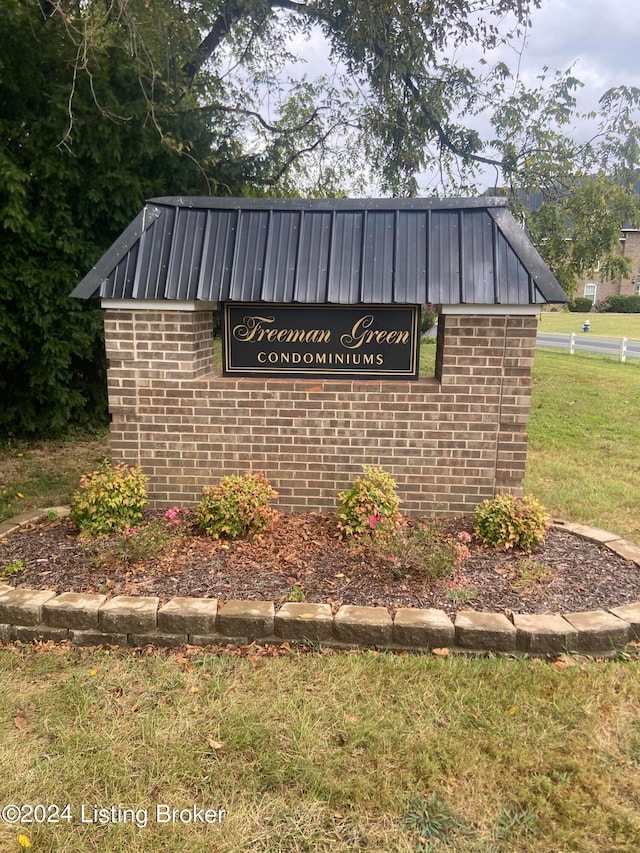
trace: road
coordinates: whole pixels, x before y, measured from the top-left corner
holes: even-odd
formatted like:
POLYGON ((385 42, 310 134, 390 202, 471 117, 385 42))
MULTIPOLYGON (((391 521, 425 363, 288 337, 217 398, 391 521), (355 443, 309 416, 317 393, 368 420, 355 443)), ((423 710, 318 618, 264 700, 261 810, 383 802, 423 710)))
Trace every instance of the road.
MULTIPOLYGON (((575 350, 579 351, 597 353, 619 358, 620 356, 622 340, 615 338, 605 338, 592 336, 588 333, 577 333, 575 337, 575 350)), ((550 347, 569 350, 571 334, 556 334, 544 332, 539 332, 537 336, 537 346, 550 347)), ((630 339, 627 341, 626 354, 627 358, 640 359, 640 340, 630 339)))

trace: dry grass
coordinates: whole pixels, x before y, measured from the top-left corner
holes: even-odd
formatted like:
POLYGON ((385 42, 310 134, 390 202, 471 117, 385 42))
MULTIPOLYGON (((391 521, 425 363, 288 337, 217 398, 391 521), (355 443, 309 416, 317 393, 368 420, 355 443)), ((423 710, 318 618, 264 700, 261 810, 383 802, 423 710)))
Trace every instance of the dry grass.
POLYGON ((60 505, 68 503, 73 492, 77 488, 81 474, 93 470, 97 463, 110 454, 107 435, 101 438, 87 438, 80 440, 64 442, 13 443, 0 449, 0 521, 29 509, 60 505))
MULTIPOLYGON (((205 653, 155 654, 44 648, 0 651, 0 799, 5 803, 70 803, 72 822, 23 827, 37 851, 249 851, 449 850, 464 853, 519 850, 523 853, 630 851, 640 846, 640 725, 640 670, 636 662, 597 663, 564 659, 554 665, 538 661, 324 653, 275 657, 259 652, 243 657, 205 653), (226 809, 222 825, 158 824, 154 819, 157 802, 181 809, 193 806, 226 809), (129 823, 80 824, 81 804, 124 807, 148 810, 146 828, 129 823)), ((1 849, 18 850, 16 827, 0 827, 1 849)))

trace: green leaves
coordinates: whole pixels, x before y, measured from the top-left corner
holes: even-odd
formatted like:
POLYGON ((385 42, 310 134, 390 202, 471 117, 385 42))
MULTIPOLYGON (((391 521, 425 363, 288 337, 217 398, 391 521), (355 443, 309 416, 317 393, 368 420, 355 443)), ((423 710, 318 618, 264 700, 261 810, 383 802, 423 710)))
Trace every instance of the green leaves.
MULTIPOLYGON (((106 368, 100 308, 70 299, 71 290, 133 218, 148 196, 173 194, 207 194, 215 177, 231 192, 235 186, 214 148, 218 134, 193 95, 185 92, 177 101, 156 76, 145 83, 153 88, 153 100, 140 82, 138 58, 125 48, 117 22, 102 21, 91 54, 86 57, 92 76, 74 67, 79 49, 74 41, 77 8, 67 10, 67 20, 53 12, 46 20, 39 5, 0 0, 0 400, 0 436, 17 435, 55 436, 68 433, 70 426, 89 427, 106 424, 106 368)), ((227 152, 231 144, 226 137, 222 144, 227 152)))
POLYGON ((270 527, 276 514, 269 502, 277 498, 278 494, 272 487, 268 479, 261 473, 246 472, 243 476, 230 475, 222 478, 217 486, 211 486, 203 488, 203 496, 197 508, 197 521, 201 530, 216 539, 223 537, 232 539, 262 532, 270 527))
POLYGON ((522 498, 503 492, 492 499, 485 500, 477 507, 474 514, 474 533, 483 544, 502 549, 520 549, 528 552, 533 550, 541 544, 548 528, 549 518, 543 506, 529 494, 522 498))
POLYGON ((380 467, 364 466, 364 477, 357 477, 350 489, 338 495, 339 517, 338 528, 344 537, 368 535, 380 524, 395 527, 400 521, 399 507, 400 501, 396 491, 396 485, 391 476, 380 467))
POLYGON ((144 509, 147 503, 146 488, 146 477, 140 468, 134 467, 129 468, 122 463, 114 466, 106 459, 95 472, 82 476, 80 483, 80 489, 74 494, 71 505, 70 518, 83 534, 93 537, 107 536, 112 533, 121 533, 134 528, 142 522, 144 509))

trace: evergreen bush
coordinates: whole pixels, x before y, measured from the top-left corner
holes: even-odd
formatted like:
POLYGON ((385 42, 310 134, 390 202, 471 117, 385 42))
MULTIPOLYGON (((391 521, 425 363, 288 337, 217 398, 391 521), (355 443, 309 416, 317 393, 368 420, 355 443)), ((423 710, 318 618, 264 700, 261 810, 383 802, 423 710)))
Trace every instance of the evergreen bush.
POLYGON ((570 312, 581 313, 587 313, 591 311, 593 305, 593 301, 585 297, 576 297, 569 302, 567 307, 570 312))
POLYGON ((243 476, 231 475, 221 478, 219 485, 204 487, 202 497, 197 509, 197 522, 201 530, 216 539, 223 537, 234 539, 262 532, 270 527, 277 513, 270 505, 270 501, 277 498, 278 494, 272 487, 268 479, 261 473, 246 472, 243 476))
POLYGON ((481 503, 476 509, 474 515, 474 534, 483 544, 502 549, 518 549, 529 552, 535 549, 542 543, 549 524, 549 518, 543 506, 530 495, 520 498, 508 493, 504 493, 481 503))
POLYGON ((146 484, 147 478, 139 467, 127 467, 123 462, 114 466, 106 459, 96 471, 82 476, 79 489, 72 498, 70 517, 73 522, 83 534, 93 537, 107 536, 113 533, 122 533, 140 525, 143 519, 143 511, 147 503, 146 484))
POLYGON ((613 295, 608 297, 596 304, 596 311, 603 313, 640 313, 640 294, 632 295, 613 295))

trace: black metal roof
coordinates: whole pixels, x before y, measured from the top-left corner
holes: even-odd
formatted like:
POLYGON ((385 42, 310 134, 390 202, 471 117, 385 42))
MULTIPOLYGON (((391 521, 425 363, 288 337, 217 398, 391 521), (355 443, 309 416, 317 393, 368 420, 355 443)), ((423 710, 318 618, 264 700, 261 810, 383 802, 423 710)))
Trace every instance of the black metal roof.
POLYGON ((179 197, 152 199, 70 295, 80 298, 238 302, 370 304, 485 304, 524 305, 567 301, 566 295, 507 208, 504 199, 268 199, 179 197))

